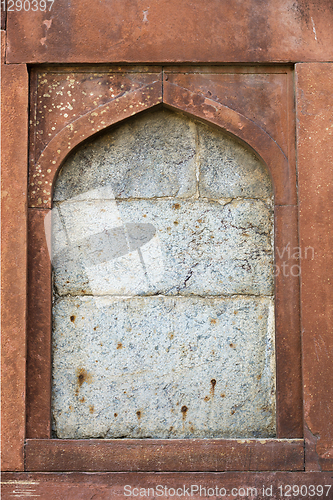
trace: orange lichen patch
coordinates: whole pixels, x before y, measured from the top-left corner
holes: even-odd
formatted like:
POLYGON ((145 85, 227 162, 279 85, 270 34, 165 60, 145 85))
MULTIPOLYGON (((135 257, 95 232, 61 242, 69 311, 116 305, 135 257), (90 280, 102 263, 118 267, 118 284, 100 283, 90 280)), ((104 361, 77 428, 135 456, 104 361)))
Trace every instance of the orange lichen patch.
POLYGON ((136 413, 138 419, 140 420, 141 416, 141 412, 139 409, 136 413))
POLYGON ((236 347, 235 344, 231 343, 228 345, 232 348, 235 348, 236 347))
POLYGON ((207 402, 211 399, 210 398, 209 396, 205 396, 204 401, 207 402))
POLYGON ((70 317, 70 321, 74 323, 76 318, 76 317, 77 316, 73 315, 71 316, 70 317))
POLYGON ((95 406, 91 405, 89 407, 89 412, 92 414, 94 411, 94 407, 95 406))
POLYGON ((217 320, 213 318, 211 319, 210 320, 211 325, 212 324, 216 324, 217 322, 217 320))
POLYGON ((179 209, 180 208, 180 204, 179 203, 175 203, 173 206, 173 209, 179 209))
POLYGON ((82 403, 86 402, 85 401, 85 397, 82 397, 82 399, 81 397, 79 401, 82 403))
POLYGON ((117 345, 117 350, 120 349, 124 348, 123 347, 122 343, 120 342, 118 342, 117 345))

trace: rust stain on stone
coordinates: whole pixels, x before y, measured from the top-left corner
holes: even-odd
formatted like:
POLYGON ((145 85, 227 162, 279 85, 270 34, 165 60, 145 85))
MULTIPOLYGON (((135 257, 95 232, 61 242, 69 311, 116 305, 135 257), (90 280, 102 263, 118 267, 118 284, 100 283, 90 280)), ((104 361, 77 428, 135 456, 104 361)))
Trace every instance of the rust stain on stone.
POLYGON ((77 382, 79 387, 81 387, 84 382, 91 384, 92 382, 92 375, 85 370, 84 368, 81 368, 77 370, 77 382))
POLYGON ((117 345, 117 350, 124 348, 123 347, 122 343, 120 342, 118 342, 117 345))
POLYGON ((186 418, 187 413, 188 409, 186 405, 184 405, 181 407, 182 417, 184 421, 186 418))
POLYGON ((210 384, 211 382, 211 387, 210 391, 213 398, 214 397, 214 393, 216 384, 216 379, 212 378, 214 379, 211 379, 210 384))
POLYGON ((74 323, 76 318, 75 314, 74 316, 73 314, 70 318, 71 322, 73 322, 74 323))
POLYGON ((95 406, 91 405, 89 407, 89 412, 92 414, 94 411, 94 407, 95 406))
POLYGON ((136 413, 136 414, 138 418, 139 421, 141 417, 141 412, 139 409, 136 413))

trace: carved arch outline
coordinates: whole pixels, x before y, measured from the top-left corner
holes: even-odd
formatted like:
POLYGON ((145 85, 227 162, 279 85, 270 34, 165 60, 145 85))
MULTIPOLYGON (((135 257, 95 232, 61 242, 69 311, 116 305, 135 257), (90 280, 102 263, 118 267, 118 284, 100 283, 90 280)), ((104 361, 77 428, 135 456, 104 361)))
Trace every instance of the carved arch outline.
POLYGON ((264 162, 267 166, 272 179, 275 205, 296 205, 296 180, 290 169, 288 160, 279 145, 259 126, 243 115, 232 109, 206 97, 165 81, 153 83, 132 92, 128 92, 116 99, 96 108, 80 117, 66 126, 50 141, 41 154, 37 161, 37 170, 43 174, 41 187, 36 188, 29 186, 29 206, 39 208, 50 209, 52 205, 52 190, 57 174, 68 155, 80 144, 109 127, 141 112, 162 104, 170 109, 177 110, 217 127, 223 131, 234 136, 254 151, 264 162), (47 195, 43 194, 43 190, 46 186, 49 190, 47 195))

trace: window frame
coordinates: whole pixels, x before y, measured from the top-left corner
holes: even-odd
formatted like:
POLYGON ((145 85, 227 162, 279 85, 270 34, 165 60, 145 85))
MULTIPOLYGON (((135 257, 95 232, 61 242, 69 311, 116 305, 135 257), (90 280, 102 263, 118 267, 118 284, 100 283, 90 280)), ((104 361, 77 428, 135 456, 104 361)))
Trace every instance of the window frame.
MULTIPOLYGON (((52 207, 50 200, 44 207, 37 206, 31 192, 28 213, 28 330, 26 459, 26 471, 165 471, 230 471, 304 470, 304 445, 302 424, 301 357, 299 306, 299 277, 278 275, 275 279, 275 327, 277 410, 277 439, 171 439, 71 440, 51 439, 51 346, 52 312, 51 266, 44 234, 44 217, 52 207)), ((94 120, 97 124, 93 131, 90 122, 94 110, 83 114, 69 126, 64 127, 47 145, 38 160, 41 169, 53 185, 58 171, 70 152, 97 133, 134 115, 132 108, 139 112, 162 105, 189 115, 235 137, 253 150, 264 161, 270 172, 274 190, 274 251, 276 267, 282 266, 285 256, 281 250, 287 246, 298 247, 298 214, 294 152, 287 158, 275 141, 258 125, 238 112, 204 96, 199 92, 179 86, 174 76, 181 72, 181 68, 157 68, 150 83, 100 107, 104 114, 94 120)), ((287 84, 288 134, 295 129, 293 94, 293 72, 289 67, 279 68, 256 68, 256 72, 278 72, 286 74, 287 84)), ((38 67, 31 72, 31 103, 36 95, 38 67)), ((252 72, 250 68, 228 68, 229 73, 252 72)), ((37 161, 30 149, 31 166, 37 161)), ((135 67, 139 76, 146 70, 135 67)), ((200 72, 207 77, 207 67, 200 72)), ((295 258, 293 264, 300 265, 295 258)))

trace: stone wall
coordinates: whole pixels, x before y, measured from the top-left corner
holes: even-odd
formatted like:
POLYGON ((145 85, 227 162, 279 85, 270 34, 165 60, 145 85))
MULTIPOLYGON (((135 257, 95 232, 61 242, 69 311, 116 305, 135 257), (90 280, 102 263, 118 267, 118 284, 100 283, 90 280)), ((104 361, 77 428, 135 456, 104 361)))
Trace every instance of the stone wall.
POLYGON ((275 422, 274 286, 273 273, 273 213, 272 186, 267 170, 255 155, 235 140, 212 128, 167 110, 159 110, 136 117, 82 147, 67 160, 59 174, 54 191, 52 217, 53 310, 53 415, 55 436, 60 438, 119 437, 179 438, 184 437, 272 437, 276 435, 275 422))

